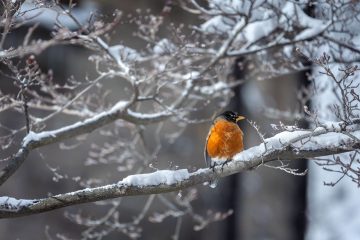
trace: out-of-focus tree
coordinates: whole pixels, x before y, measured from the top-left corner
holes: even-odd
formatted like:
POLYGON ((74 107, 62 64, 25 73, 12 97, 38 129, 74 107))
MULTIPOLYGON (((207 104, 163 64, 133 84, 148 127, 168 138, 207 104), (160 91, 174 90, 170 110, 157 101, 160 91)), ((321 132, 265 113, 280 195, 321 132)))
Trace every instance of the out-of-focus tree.
MULTIPOLYGON (((183 216, 190 216, 194 221, 194 228, 199 231, 212 222, 226 218, 232 211, 199 215, 190 203, 197 197, 195 185, 264 165, 301 176, 287 161, 303 158, 313 158, 325 170, 340 174, 339 180, 327 184, 334 185, 346 176, 359 185, 358 153, 360 130, 358 79, 358 67, 354 64, 359 57, 360 51, 357 47, 358 32, 349 27, 359 24, 360 5, 353 1, 272 1, 260 0, 230 1, 210 0, 203 4, 196 1, 165 1, 162 13, 158 15, 137 9, 137 15, 125 16, 117 9, 111 19, 91 12, 81 20, 76 14, 76 1, 69 1, 65 5, 55 1, 33 1, 7 0, 1 2, 1 22, 0 57, 2 73, 15 91, 11 92, 1 88, 0 115, 12 114, 23 119, 23 126, 13 127, 7 118, 1 121, 1 144, 3 159, 0 174, 0 185, 4 184, 24 163, 30 153, 45 146, 56 143, 65 150, 76 151, 76 146, 86 140, 83 136, 97 130, 94 134, 107 139, 103 144, 93 143, 84 165, 114 165, 117 171, 127 177, 123 179, 78 178, 74 180, 82 189, 47 197, 28 200, 4 196, 0 198, 0 217, 5 218, 34 214, 81 203, 112 199, 106 214, 96 219, 77 214, 67 214, 70 220, 87 228, 81 233, 84 239, 101 238, 117 230, 132 238, 141 237, 141 223, 155 200, 163 204, 164 212, 151 215, 150 221, 161 223, 166 217, 175 217, 177 221, 174 239, 178 239, 183 216), (309 63, 317 67, 309 77, 309 88, 299 90, 299 100, 303 110, 290 112, 263 106, 264 114, 273 118, 293 121, 293 125, 286 125, 281 122, 271 125, 279 134, 266 139, 255 123, 249 120, 259 136, 259 145, 241 152, 224 168, 188 170, 166 163, 160 164, 167 170, 159 170, 154 164, 164 145, 175 141, 189 125, 207 122, 226 107, 233 95, 233 88, 248 81, 264 81, 273 77, 309 69, 309 63), (83 79, 71 78, 60 84, 51 71, 44 72, 36 59, 47 49, 58 45, 75 45, 92 53, 87 60, 93 65, 91 76, 83 79), (148 194, 148 200, 131 221, 120 221, 121 197, 148 194), (112 41, 112 33, 127 24, 135 24, 138 30, 132 35, 143 42, 143 47, 135 49, 123 43, 112 41), (189 26, 170 24, 163 20, 168 11, 184 11, 197 17, 199 21, 189 26), (230 76, 235 60, 241 57, 252 64, 247 64, 249 74, 243 79, 234 81, 230 76), (325 85, 332 86, 333 96, 320 108, 317 104, 310 106, 309 100, 326 89, 325 85), (33 35, 39 25, 39 18, 44 19, 52 32, 50 39, 35 39, 33 35), (19 45, 8 41, 12 33, 27 25, 27 33, 19 45), (48 126, 50 121, 66 117, 72 120, 55 129, 48 126), (123 87, 115 95, 105 82, 115 82, 123 87), (311 123, 310 129, 302 129, 296 124, 301 119, 311 123), (312 17, 304 10, 314 4, 317 12, 312 17), (166 198, 160 193, 182 191, 179 195, 166 198), (72 146, 66 146, 60 142, 71 139, 75 141, 72 146), (164 31, 170 32, 171 37, 162 37, 164 31), (156 168, 154 173, 142 174, 156 168), (214 115, 203 115, 212 111, 214 115), (337 154, 347 152, 347 156, 337 154)), ((55 180, 65 176, 56 169, 52 169, 55 180)), ((178 157, 173 155, 169 162, 178 157)))

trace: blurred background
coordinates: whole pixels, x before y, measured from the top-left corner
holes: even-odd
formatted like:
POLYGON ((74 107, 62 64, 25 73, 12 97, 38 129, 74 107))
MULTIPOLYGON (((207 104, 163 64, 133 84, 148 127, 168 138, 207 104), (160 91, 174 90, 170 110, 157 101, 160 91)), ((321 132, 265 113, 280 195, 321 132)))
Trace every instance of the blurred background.
MULTIPOLYGON (((117 231, 104 235, 103 239, 129 239, 132 235, 125 231, 133 232, 132 238, 147 239, 168 239, 176 235, 173 239, 237 239, 241 240, 256 239, 306 239, 310 240, 325 239, 356 239, 353 234, 343 238, 341 223, 333 223, 338 219, 344 220, 339 212, 332 221, 325 216, 333 211, 341 212, 346 211, 352 222, 352 227, 345 228, 347 233, 360 228, 360 215, 352 215, 339 199, 346 199, 351 192, 356 192, 352 199, 360 200, 357 186, 345 180, 333 188, 322 185, 327 179, 321 168, 304 159, 291 162, 291 167, 301 172, 310 169, 310 174, 303 176, 295 176, 279 170, 261 166, 251 171, 238 174, 220 180, 218 187, 213 189, 203 185, 180 193, 172 193, 154 197, 142 196, 69 207, 41 214, 13 219, 2 219, 0 226, 0 239, 85 239, 83 234, 91 228, 91 223, 81 220, 76 221, 76 216, 89 220, 99 219, 115 206, 118 212, 117 218, 124 222, 131 222, 150 201, 151 205, 140 225, 141 229, 117 231), (178 194, 191 198, 192 213, 183 216, 181 222, 171 214, 159 222, 159 214, 164 214, 164 205, 173 205, 169 199, 177 198, 178 194), (224 220, 212 222, 204 228, 197 228, 199 223, 193 220, 195 215, 211 218, 215 213, 224 216, 224 220), (328 204, 322 200, 322 196, 328 196, 328 204), (334 204, 330 199, 337 199, 334 204)), ((84 187, 115 182, 126 176, 126 172, 116 171, 117 163, 96 161, 92 162, 89 153, 97 153, 105 143, 115 140, 117 136, 105 136, 97 133, 109 130, 113 126, 107 126, 83 137, 44 147, 33 152, 21 168, 1 187, 1 195, 19 198, 38 198, 76 190, 84 187)), ((226 108, 238 112, 257 124, 266 138, 276 134, 269 124, 274 122, 279 123, 279 119, 275 120, 261 107, 263 103, 272 108, 290 112, 301 111, 302 107, 297 96, 300 89, 309 84, 306 75, 310 70, 306 69, 293 74, 288 74, 259 81, 248 81, 234 88, 234 95, 226 108)), ((172 167, 187 168, 192 171, 206 166, 203 157, 204 142, 211 122, 205 121, 201 123, 188 125, 183 132, 172 142, 161 139, 162 148, 145 172, 172 167)), ((186 26, 200 21, 195 16, 175 8, 163 13, 169 2, 165 0, 149 1, 142 0, 100 1, 83 1, 77 0, 76 15, 85 16, 91 11, 110 19, 115 9, 120 9, 124 16, 150 13, 163 16, 164 24, 181 23, 186 26)), ((51 69, 55 80, 61 85, 69 78, 82 79, 97 77, 93 65, 88 59, 91 53, 80 46, 59 45, 47 49, 36 58, 44 72, 51 69)), ((132 35, 137 25, 129 21, 123 20, 111 37, 111 44, 121 43, 136 49, 143 48, 143 42, 132 35)), ((229 75, 230 79, 241 80, 254 73, 261 63, 258 59, 239 58, 234 60, 229 75)), ((245 149, 260 144, 261 140, 256 131, 248 122, 243 121, 240 125, 245 135, 245 149)), ((51 37, 51 16, 45 15, 35 33, 35 38, 47 39, 51 37)), ((110 89, 109 98, 116 102, 119 94, 125 94, 122 86, 115 81, 104 82, 104 88, 110 89)), ((0 114, 0 120, 16 127, 23 125, 23 116, 19 113, 0 114)), ((74 118, 60 116, 47 123, 47 129, 55 129, 78 120, 74 118)), ((11 45, 22 41, 27 31, 28 25, 12 33, 6 44, 11 45)), ((16 91, 5 77, 1 75, 0 88, 3 93, 16 91)), ((205 116, 212 116, 217 109, 210 106, 202 111, 205 116)), ((294 124, 286 118, 280 119, 283 124, 294 124)), ((298 121, 300 127, 309 127, 305 121, 298 121)), ((151 142, 152 135, 149 133, 144 137, 151 142)), ((15 151, 17 144, 7 151, 15 151)), ((165 37, 171 32, 161 32, 165 37)), ((360 206, 351 206, 352 211, 360 206)), ((152 142, 146 147, 153 148, 152 142)))

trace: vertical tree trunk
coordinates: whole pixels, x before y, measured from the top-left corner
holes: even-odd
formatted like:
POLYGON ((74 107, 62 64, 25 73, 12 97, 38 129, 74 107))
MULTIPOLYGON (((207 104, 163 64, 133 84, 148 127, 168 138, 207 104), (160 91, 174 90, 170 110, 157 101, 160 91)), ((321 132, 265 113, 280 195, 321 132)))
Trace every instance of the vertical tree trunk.
MULTIPOLYGON (((291 239, 300 240, 304 238, 306 223, 306 184, 307 178, 290 175, 281 171, 264 167, 260 167, 256 171, 240 174, 230 178, 227 188, 229 188, 231 200, 228 201, 230 208, 234 209, 234 215, 227 220, 228 226, 227 239, 262 239, 266 238, 275 239, 291 239)), ((294 97, 300 86, 305 83, 305 73, 290 75, 280 78, 272 79, 261 82, 252 81, 241 86, 236 90, 237 95, 234 99, 234 109, 245 115, 251 120, 256 121, 261 128, 262 132, 272 133, 269 128, 269 120, 264 119, 261 109, 261 101, 274 104, 279 108, 285 110, 294 109, 297 104, 297 99, 294 97), (261 91, 267 95, 273 96, 272 99, 260 99, 259 102, 255 102, 250 99, 244 99, 246 96, 253 95, 257 92, 261 95, 261 91), (252 102, 244 105, 243 101, 252 102)), ((246 148, 250 147, 255 144, 259 143, 259 138, 252 127, 244 121, 242 126, 245 134, 246 148)), ((291 167, 304 171, 307 167, 307 162, 303 160, 294 162, 291 167)), ((234 72, 236 79, 241 79, 245 76, 246 72, 236 68, 234 72)), ((301 127, 306 127, 304 122, 301 127)), ((236 62, 235 66, 240 65, 236 62)))

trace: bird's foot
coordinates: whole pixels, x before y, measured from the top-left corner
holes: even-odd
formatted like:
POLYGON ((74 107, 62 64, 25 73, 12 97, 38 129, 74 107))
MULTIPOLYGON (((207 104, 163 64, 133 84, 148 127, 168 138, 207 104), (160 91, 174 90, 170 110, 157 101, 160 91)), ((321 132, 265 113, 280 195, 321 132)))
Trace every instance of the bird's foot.
POLYGON ((224 167, 224 166, 228 164, 232 159, 226 159, 226 161, 224 161, 221 165, 221 170, 223 173, 224 167))
POLYGON ((211 162, 209 167, 214 173, 215 171, 215 167, 217 166, 216 162, 212 162, 212 164, 211 162))

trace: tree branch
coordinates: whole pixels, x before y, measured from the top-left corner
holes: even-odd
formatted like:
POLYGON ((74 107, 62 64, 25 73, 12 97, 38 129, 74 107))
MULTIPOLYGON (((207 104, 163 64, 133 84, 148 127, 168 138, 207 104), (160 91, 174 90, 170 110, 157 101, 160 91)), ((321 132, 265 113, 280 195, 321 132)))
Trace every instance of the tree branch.
POLYGON ((251 170, 260 165, 267 162, 279 160, 292 160, 306 158, 311 158, 330 155, 352 151, 360 148, 360 142, 357 140, 360 136, 360 125, 347 126, 347 131, 358 138, 352 138, 340 132, 339 131, 340 124, 332 124, 332 127, 320 127, 310 131, 306 130, 287 132, 289 131, 282 132, 271 138, 265 139, 264 143, 246 150, 235 156, 233 161, 222 169, 221 166, 217 166, 214 173, 211 169, 200 169, 190 174, 187 169, 173 170, 163 170, 148 174, 143 174, 131 175, 116 183, 100 187, 90 188, 68 193, 60 194, 46 198, 30 200, 19 200, 8 197, 0 197, 0 218, 4 218, 17 217, 45 212, 72 205, 128 196, 145 195, 176 191, 187 188, 219 178, 224 177, 244 171, 251 170))
POLYGON ((164 119, 169 117, 173 114, 167 112, 163 112, 152 114, 138 114, 128 109, 132 101, 120 101, 108 111, 98 114, 83 121, 77 122, 59 129, 38 133, 30 132, 23 140, 22 146, 14 156, 10 158, 9 162, 0 172, 0 185, 7 181, 10 176, 15 173, 25 160, 31 150, 77 136, 91 132, 108 124, 118 119, 122 119, 126 121, 138 124, 143 124, 152 123, 164 120, 164 119))

